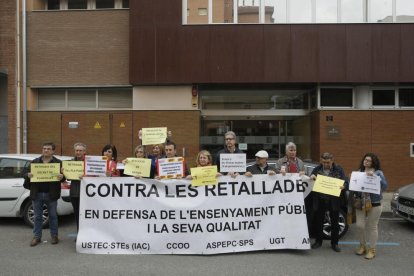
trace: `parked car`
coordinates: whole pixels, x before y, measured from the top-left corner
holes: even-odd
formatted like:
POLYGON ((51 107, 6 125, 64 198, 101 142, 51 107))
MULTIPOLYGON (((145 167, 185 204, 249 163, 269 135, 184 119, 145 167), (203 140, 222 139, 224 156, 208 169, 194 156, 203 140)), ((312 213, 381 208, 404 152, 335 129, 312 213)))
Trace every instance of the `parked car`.
MULTIPOLYGON (((313 224, 314 218, 314 212, 312 209, 313 204, 312 203, 312 199, 313 193, 309 192, 305 192, 306 197, 305 198, 305 205, 307 213, 307 219, 309 231, 311 236, 315 235, 314 234, 313 224)), ((344 202, 341 207, 339 214, 339 236, 340 238, 345 235, 349 227, 347 223, 347 204, 348 203, 344 202)), ((325 215, 324 222, 323 230, 324 238, 329 240, 331 237, 331 224, 328 210, 325 215)), ((308 176, 310 176, 314 168, 320 164, 315 162, 311 160, 304 160, 305 174, 308 176)), ((269 159, 268 162, 269 165, 275 167, 277 159, 269 159)), ((253 161, 247 163, 247 167, 254 165, 256 163, 253 161)), ((312 185, 308 189, 312 190, 312 185)))
MULTIPOLYGON (((23 187, 24 180, 23 175, 24 171, 30 166, 30 161, 40 156, 39 154, 0 154, 0 217, 22 217, 29 226, 33 226, 34 220, 34 213, 32 203, 29 197, 30 191, 23 187)), ((57 210, 58 215, 68 215, 73 213, 73 209, 72 205, 59 199, 58 201, 57 210)), ((70 183, 66 182, 61 183, 62 192, 62 196, 69 196, 70 183)), ((48 214, 46 206, 44 206, 43 215, 43 226, 48 227, 48 214)), ((70 160, 73 158, 66 156, 56 156, 56 157, 62 160, 70 160)))
POLYGON ((391 201, 391 209, 394 215, 398 216, 412 223, 414 223, 414 183, 407 185, 400 188, 394 193, 392 198, 391 201))

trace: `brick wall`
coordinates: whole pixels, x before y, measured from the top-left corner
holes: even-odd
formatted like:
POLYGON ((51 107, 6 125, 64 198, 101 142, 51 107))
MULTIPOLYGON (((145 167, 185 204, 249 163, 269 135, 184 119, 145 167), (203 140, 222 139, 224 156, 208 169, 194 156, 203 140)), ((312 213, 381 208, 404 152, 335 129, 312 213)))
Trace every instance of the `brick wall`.
POLYGON ((8 152, 15 152, 17 148, 16 145, 16 75, 16 1, 0 1, 0 71, 7 73, 7 94, 4 98, 8 99, 7 108, 8 106, 8 152))
MULTIPOLYGON (((318 133, 320 137, 319 143, 319 154, 323 152, 331 152, 335 155, 335 159, 339 164, 343 166, 347 174, 357 169, 364 154, 368 152, 374 152, 379 156, 382 168, 389 183, 388 190, 393 191, 403 185, 414 182, 414 158, 409 156, 409 143, 414 142, 414 129, 408 126, 414 125, 414 111, 369 111, 319 111, 319 121, 320 127, 318 133), (333 121, 327 121, 325 116, 332 116, 333 121), (336 129, 337 133, 333 133, 331 129, 336 129)), ((317 149, 318 140, 313 144, 317 149)), ((313 138, 318 137, 315 134, 313 138)))
POLYGON ((47 86, 118 85, 129 85, 129 10, 83 10, 81 11, 35 11, 28 14, 28 86, 47 86))

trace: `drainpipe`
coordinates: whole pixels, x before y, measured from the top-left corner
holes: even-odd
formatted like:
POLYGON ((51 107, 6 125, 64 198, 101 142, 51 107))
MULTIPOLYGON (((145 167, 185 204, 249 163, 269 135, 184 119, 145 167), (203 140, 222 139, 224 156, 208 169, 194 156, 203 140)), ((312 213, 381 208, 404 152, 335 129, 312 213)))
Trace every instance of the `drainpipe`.
POLYGON ((16 0, 16 69, 15 73, 16 77, 15 87, 16 87, 15 93, 16 101, 16 147, 15 153, 21 153, 21 130, 20 123, 21 125, 20 102, 20 47, 20 0, 16 0))
POLYGON ((23 119, 23 153, 27 153, 27 88, 26 63, 26 0, 23 0, 22 3, 22 75, 23 95, 22 99, 23 103, 23 115, 22 113, 23 119))

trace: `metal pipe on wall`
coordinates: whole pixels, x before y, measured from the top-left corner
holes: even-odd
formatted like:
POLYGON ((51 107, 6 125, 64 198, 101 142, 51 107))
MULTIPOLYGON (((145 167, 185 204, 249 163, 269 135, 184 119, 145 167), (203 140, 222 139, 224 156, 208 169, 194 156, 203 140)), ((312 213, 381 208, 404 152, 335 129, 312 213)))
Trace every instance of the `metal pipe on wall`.
POLYGON ((22 0, 22 77, 23 93, 22 97, 23 105, 23 115, 22 113, 23 121, 23 126, 22 124, 23 130, 23 153, 27 153, 27 81, 26 70, 27 66, 26 61, 27 63, 26 56, 26 0, 22 0))

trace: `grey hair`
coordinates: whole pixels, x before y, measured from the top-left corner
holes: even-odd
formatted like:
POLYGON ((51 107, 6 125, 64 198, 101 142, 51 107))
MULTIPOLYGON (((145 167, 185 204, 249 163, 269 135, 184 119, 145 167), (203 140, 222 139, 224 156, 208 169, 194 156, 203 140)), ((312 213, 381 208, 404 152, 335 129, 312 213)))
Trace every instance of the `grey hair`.
POLYGON ((332 160, 333 158, 333 154, 328 152, 326 152, 322 154, 321 157, 322 159, 327 160, 332 160))
POLYGON ((234 139, 236 139, 236 135, 235 132, 231 131, 227 131, 224 135, 225 138, 228 134, 229 135, 233 136, 234 139))
POLYGON ((288 149, 292 149, 290 148, 296 149, 296 145, 292 142, 288 142, 286 145, 286 151, 288 151, 288 149))
POLYGON ((86 144, 80 142, 76 142, 78 143, 75 143, 73 147, 74 149, 78 146, 80 146, 84 148, 85 151, 87 147, 86 144))

